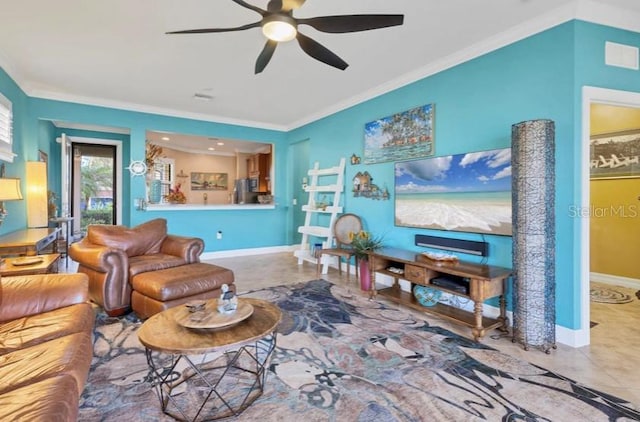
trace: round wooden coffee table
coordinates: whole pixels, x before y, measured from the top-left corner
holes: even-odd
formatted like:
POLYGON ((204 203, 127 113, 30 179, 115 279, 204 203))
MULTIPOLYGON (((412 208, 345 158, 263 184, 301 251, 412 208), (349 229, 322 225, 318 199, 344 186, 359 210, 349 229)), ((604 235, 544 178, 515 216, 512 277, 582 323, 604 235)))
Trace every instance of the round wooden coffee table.
MULTIPOLYGON (((178 322, 184 315, 184 306, 174 307, 154 315, 144 322, 138 331, 138 338, 145 347, 150 370, 149 379, 161 402, 163 412, 179 420, 211 420, 238 415, 262 394, 266 377, 266 368, 276 344, 277 327, 281 319, 281 310, 275 305, 264 300, 239 298, 239 303, 249 304, 254 308, 251 316, 236 324, 225 328, 207 329, 187 328, 178 322)), ((207 301, 206 307, 216 312, 217 299, 207 301)))

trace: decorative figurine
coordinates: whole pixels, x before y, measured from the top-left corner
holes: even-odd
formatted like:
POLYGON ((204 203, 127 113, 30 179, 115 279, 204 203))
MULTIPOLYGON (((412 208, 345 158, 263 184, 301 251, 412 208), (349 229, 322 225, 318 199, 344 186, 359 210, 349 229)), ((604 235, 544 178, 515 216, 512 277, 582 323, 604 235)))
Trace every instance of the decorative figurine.
POLYGON ((237 297, 234 292, 230 290, 228 284, 222 284, 221 289, 222 293, 218 302, 218 311, 223 314, 230 314, 236 311, 238 305, 238 301, 237 297))

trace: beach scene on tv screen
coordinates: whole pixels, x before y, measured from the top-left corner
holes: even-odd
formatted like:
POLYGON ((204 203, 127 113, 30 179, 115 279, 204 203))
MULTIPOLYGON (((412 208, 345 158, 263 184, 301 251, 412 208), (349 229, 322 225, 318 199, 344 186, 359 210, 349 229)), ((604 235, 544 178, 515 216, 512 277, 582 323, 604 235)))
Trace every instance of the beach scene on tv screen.
POLYGON ((511 182, 511 148, 476 152, 395 163, 395 224, 399 226, 503 235, 512 235, 511 182))

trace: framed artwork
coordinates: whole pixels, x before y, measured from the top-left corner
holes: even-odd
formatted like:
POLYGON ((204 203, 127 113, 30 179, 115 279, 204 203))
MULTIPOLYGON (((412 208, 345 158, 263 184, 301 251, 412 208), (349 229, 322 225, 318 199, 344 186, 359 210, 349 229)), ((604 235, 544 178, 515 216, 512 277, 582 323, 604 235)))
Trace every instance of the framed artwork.
POLYGON ((640 130, 634 130, 594 136, 590 140, 590 179, 627 178, 640 177, 640 130))
POLYGON ((511 158, 511 148, 499 149, 395 163, 395 226, 503 235, 512 235, 511 158))
POLYGON ((228 190, 228 174, 226 173, 191 172, 191 182, 190 187, 192 191, 215 190, 228 190))
POLYGON ((412 159, 434 155, 433 123, 434 119, 434 104, 429 104, 366 123, 365 128, 364 151, 364 164, 372 164, 382 162, 412 159))

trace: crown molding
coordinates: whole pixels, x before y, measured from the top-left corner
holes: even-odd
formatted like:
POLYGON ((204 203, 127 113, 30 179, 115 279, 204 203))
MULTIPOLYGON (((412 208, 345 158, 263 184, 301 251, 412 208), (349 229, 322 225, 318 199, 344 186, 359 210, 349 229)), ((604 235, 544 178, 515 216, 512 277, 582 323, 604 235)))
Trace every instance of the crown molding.
POLYGON ((405 86, 496 50, 571 20, 576 19, 636 32, 640 32, 640 14, 593 0, 576 0, 570 4, 551 10, 546 14, 519 24, 508 30, 488 38, 421 68, 406 74, 298 120, 284 125, 238 119, 201 113, 196 113, 132 103, 80 96, 34 88, 25 76, 16 71, 14 66, 0 54, 0 65, 26 94, 31 97, 139 112, 204 121, 286 132, 296 129, 356 105, 405 86))
POLYGON ((572 3, 552 10, 543 16, 521 23, 508 30, 483 40, 455 53, 445 57, 417 70, 413 71, 339 103, 293 123, 287 130, 292 130, 321 119, 330 115, 405 86, 486 54, 513 43, 573 19, 576 14, 576 4, 572 3))
POLYGON ((89 97, 77 96, 69 94, 44 90, 33 89, 26 92, 30 97, 58 101, 63 101, 86 105, 138 112, 166 116, 211 122, 270 130, 283 131, 287 130, 286 126, 272 124, 263 122, 250 121, 206 114, 202 113, 195 113, 134 103, 109 100, 89 97))
POLYGON ((392 91, 496 50, 566 22, 576 19, 640 33, 640 13, 635 13, 628 10, 591 0, 577 0, 572 3, 552 10, 546 14, 522 23, 506 31, 483 40, 473 45, 441 59, 427 66, 393 80, 306 117, 291 124, 287 129, 289 131, 321 119, 330 115, 392 91))

